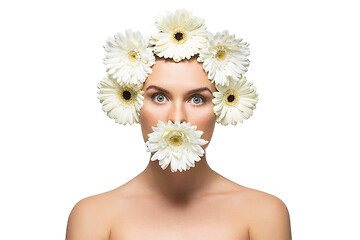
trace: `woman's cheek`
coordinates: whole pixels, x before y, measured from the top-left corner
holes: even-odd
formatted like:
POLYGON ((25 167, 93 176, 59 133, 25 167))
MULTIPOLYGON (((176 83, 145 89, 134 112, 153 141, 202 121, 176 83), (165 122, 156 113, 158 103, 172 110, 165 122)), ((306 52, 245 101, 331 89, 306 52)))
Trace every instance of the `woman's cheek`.
POLYGON ((204 139, 208 141, 212 138, 213 133, 216 121, 216 117, 215 114, 209 114, 209 115, 206 119, 204 116, 204 130, 205 128, 204 135, 204 139))
POLYGON ((140 122, 144 139, 146 142, 148 139, 148 134, 153 132, 153 131, 152 127, 156 127, 159 119, 163 121, 164 118, 163 115, 165 111, 161 111, 161 109, 159 109, 159 105, 155 104, 150 100, 152 99, 146 99, 145 97, 143 104, 143 105, 140 111, 140 122))
POLYGON ((190 121, 192 124, 197 126, 197 130, 203 131, 203 136, 202 134, 201 138, 209 141, 211 139, 215 125, 216 120, 216 116, 214 112, 213 111, 213 105, 212 105, 205 108, 199 109, 201 108, 194 109, 191 111, 189 115, 191 120, 190 121))
POLYGON ((152 112, 151 106, 145 101, 140 111, 140 121, 143 137, 145 141, 145 143, 148 139, 148 135, 152 130, 152 122, 153 122, 151 114, 152 112))

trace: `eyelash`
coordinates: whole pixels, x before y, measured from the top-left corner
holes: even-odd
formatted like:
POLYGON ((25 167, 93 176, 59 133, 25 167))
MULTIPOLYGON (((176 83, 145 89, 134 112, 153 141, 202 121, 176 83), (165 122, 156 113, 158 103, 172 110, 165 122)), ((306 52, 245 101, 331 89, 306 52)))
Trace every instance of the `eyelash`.
MULTIPOLYGON (((201 99, 202 101, 202 102, 198 104, 193 104, 196 105, 201 105, 206 103, 206 99, 202 96, 197 94, 195 95, 194 95, 189 99, 195 98, 193 97, 197 97, 201 99)), ((156 96, 161 95, 165 96, 167 98, 165 95, 166 94, 160 93, 156 93, 151 96, 152 100, 154 100, 156 96)), ((160 102, 154 101, 157 103, 162 103, 160 102)))

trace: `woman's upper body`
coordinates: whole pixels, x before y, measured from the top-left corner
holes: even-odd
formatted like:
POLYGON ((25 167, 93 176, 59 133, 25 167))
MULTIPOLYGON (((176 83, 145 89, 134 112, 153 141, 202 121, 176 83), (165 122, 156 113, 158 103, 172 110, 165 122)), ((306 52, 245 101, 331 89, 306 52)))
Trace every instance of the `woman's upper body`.
POLYGON ((141 179, 141 174, 122 186, 111 191, 83 199, 76 204, 69 217, 66 240, 142 240, 146 239, 169 240, 185 239, 230 240, 291 240, 291 235, 289 213, 284 203, 275 196, 239 185, 214 172, 212 185, 209 189, 191 196, 166 197, 161 194, 151 193, 141 179))
MULTIPOLYGON (((278 198, 269 194, 242 186, 227 179, 210 168, 207 162, 205 153, 195 165, 185 172, 171 172, 169 168, 163 170, 159 165, 159 161, 150 161, 145 170, 136 177, 122 186, 111 191, 83 199, 77 203, 71 212, 68 223, 67 234, 67 240, 121 240, 152 239, 163 240, 176 239, 273 240, 291 240, 291 235, 289 214, 285 204, 278 198)), ((201 64, 193 58, 179 63, 162 59, 158 59, 152 68, 152 72, 144 83, 144 99, 140 114, 140 121, 144 142, 148 141, 148 136, 159 119, 163 122, 179 120, 183 122, 189 122, 203 132, 202 139, 209 141, 201 148, 206 149, 212 137, 216 121, 216 117, 213 110, 212 93, 217 89, 208 79, 207 73, 203 69, 201 64)))

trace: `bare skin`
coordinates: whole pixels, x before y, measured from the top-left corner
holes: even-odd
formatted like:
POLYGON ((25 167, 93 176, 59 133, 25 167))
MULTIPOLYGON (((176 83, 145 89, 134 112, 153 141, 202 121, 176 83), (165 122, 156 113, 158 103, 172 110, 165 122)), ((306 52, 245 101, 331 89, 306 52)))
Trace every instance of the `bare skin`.
MULTIPOLYGON (((181 172, 171 172, 170 166, 164 170, 159 166, 158 161, 150 161, 146 169, 133 179, 114 190, 83 199, 75 205, 69 217, 66 240, 130 240, 144 239, 171 240, 190 239, 267 240, 291 240, 291 235, 289 213, 284 203, 279 199, 269 194, 242 186, 229 180, 212 170, 208 164, 205 155, 189 170, 181 172)), ((216 117, 213 111, 212 92, 216 91, 215 86, 207 79, 207 74, 203 69, 201 64, 194 59, 183 61, 179 63, 158 59, 144 85, 144 103, 140 113, 140 120, 144 141, 148 141, 148 134, 152 132, 152 126, 156 126, 158 120, 165 122, 178 120, 189 122, 205 133, 200 138, 210 141, 203 146, 203 150, 209 145, 214 129, 216 117), (206 88, 210 89, 189 94, 190 89, 206 88), (162 92, 159 88, 165 89, 168 93, 162 92)))

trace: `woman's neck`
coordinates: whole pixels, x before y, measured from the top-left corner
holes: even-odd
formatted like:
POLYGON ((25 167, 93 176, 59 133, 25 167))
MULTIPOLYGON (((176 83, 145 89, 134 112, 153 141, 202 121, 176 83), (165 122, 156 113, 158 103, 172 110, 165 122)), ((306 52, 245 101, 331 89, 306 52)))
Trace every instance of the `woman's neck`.
POLYGON ((195 167, 192 167, 188 170, 180 172, 171 172, 170 165, 164 170, 159 166, 158 161, 149 161, 149 163, 145 170, 139 175, 141 181, 149 188, 148 190, 152 191, 172 201, 184 201, 207 192, 211 189, 212 185, 219 176, 217 173, 210 168, 207 162, 205 153, 199 162, 195 162, 195 167))

